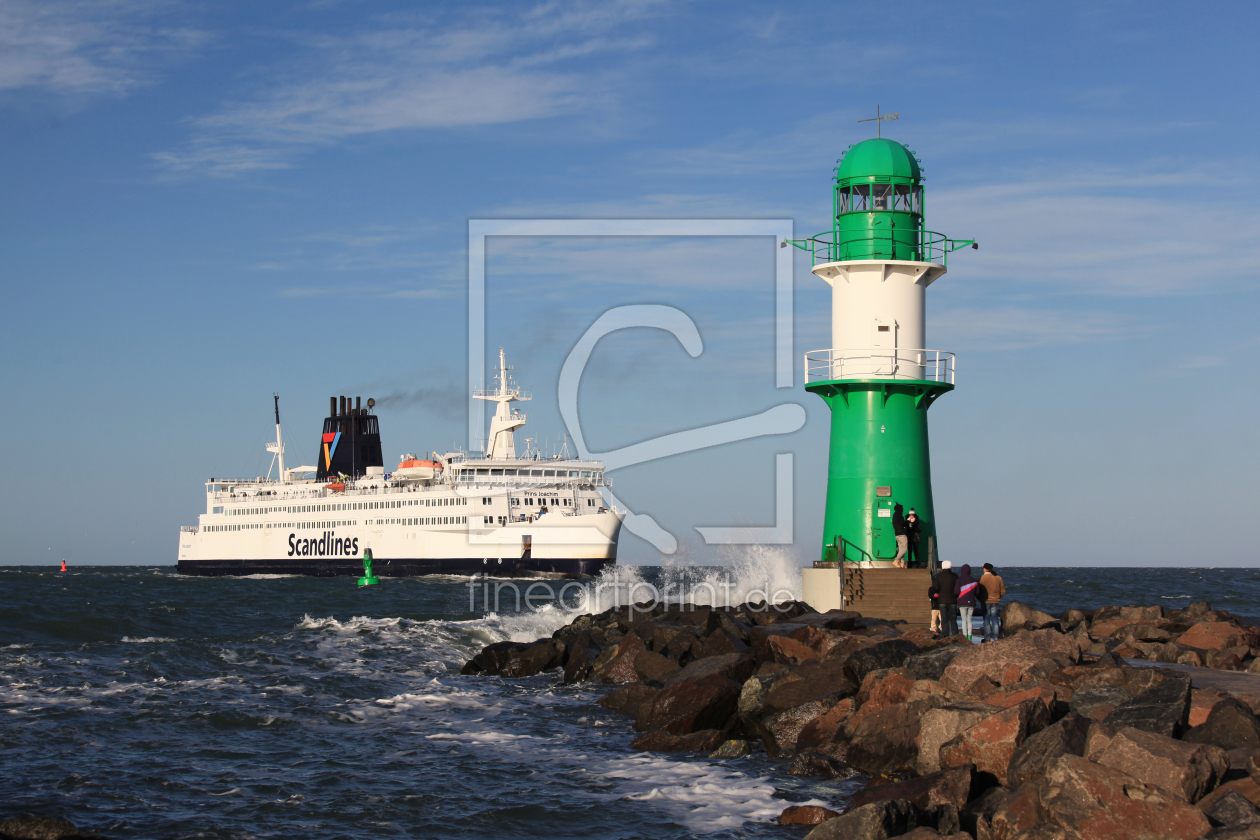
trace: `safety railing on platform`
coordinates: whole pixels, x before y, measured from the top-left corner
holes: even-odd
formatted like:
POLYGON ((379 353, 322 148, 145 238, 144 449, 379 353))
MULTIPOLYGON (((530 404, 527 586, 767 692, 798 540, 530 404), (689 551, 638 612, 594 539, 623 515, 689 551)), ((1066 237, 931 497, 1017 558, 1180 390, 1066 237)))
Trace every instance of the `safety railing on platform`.
POLYGON ((948 254, 966 247, 979 248, 975 240, 955 240, 935 231, 903 231, 889 227, 887 231, 863 237, 844 231, 830 230, 802 240, 784 240, 780 247, 790 244, 811 254, 813 264, 870 259, 882 259, 937 263, 947 266, 948 254))
POLYGON ((923 349, 876 348, 858 348, 854 349, 830 349, 811 351, 804 355, 805 383, 861 378, 917 380, 954 384, 955 370, 955 356, 951 352, 923 349))

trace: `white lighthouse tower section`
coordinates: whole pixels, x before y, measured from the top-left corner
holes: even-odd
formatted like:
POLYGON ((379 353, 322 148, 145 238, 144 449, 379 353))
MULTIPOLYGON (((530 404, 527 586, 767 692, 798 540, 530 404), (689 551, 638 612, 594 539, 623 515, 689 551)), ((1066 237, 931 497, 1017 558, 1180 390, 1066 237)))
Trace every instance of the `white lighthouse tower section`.
POLYGON ((504 349, 500 347, 498 373, 497 378, 499 386, 496 390, 480 391, 473 393, 474 398, 497 402, 496 411, 491 423, 485 454, 488 459, 512 459, 516 458, 514 431, 526 424, 527 416, 511 408, 511 402, 531 400, 531 395, 522 391, 508 380, 508 371, 512 369, 506 365, 504 349))
POLYGON ((944 265, 927 262, 878 260, 858 260, 819 264, 812 271, 832 287, 832 350, 812 352, 807 359, 807 380, 866 378, 924 379, 938 377, 939 354, 925 349, 925 288, 947 271, 944 265))

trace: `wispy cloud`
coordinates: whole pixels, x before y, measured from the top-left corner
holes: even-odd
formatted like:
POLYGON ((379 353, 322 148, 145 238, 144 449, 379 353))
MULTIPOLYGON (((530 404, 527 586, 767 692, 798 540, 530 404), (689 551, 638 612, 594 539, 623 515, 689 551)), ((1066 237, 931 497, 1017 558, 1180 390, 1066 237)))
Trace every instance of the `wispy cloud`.
POLYGON ((160 9, 151 4, 118 0, 99 2, 29 2, 25 0, 8 0, 0 5, 0 91, 39 89, 68 94, 122 93, 151 79, 152 70, 143 68, 141 59, 157 52, 176 54, 204 42, 208 36, 198 29, 183 27, 162 27, 155 19, 160 9))
POLYGON ((158 165, 173 172, 234 176, 258 169, 278 168, 304 150, 361 135, 402 130, 448 129, 513 123, 582 112, 599 106, 613 95, 613 80, 596 59, 640 50, 650 43, 644 35, 618 34, 619 29, 649 12, 653 4, 621 3, 597 6, 550 3, 519 11, 470 13, 461 20, 374 19, 373 27, 341 36, 295 36, 297 58, 265 79, 260 90, 193 121, 194 130, 185 149, 164 151, 153 156, 158 165))

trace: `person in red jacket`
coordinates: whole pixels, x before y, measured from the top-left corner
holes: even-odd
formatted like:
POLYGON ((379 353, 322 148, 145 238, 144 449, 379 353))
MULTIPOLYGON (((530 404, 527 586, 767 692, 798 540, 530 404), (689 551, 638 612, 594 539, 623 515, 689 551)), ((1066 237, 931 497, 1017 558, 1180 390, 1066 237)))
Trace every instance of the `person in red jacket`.
POLYGON ((961 568, 959 576, 954 586, 960 617, 962 634, 971 642, 973 631, 973 615, 977 600, 977 594, 978 582, 971 577, 971 567, 965 563, 961 568))

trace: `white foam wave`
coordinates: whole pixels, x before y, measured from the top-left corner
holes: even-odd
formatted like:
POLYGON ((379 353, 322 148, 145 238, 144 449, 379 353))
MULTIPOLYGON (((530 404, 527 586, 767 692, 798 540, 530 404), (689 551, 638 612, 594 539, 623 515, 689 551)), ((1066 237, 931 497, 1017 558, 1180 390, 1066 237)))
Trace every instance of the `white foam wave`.
POLYGON ((125 636, 120 640, 124 643, 156 643, 173 642, 177 640, 165 637, 146 637, 138 638, 125 636))

